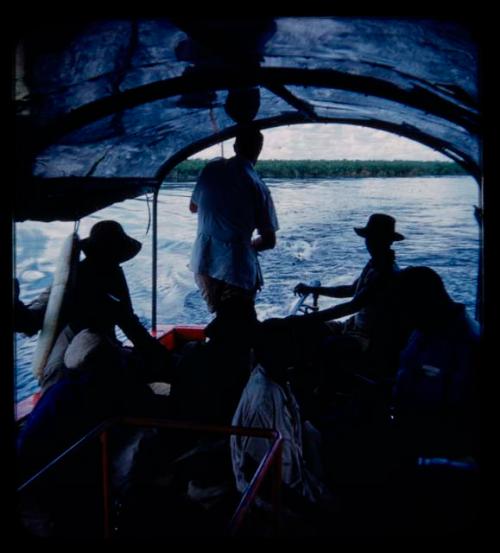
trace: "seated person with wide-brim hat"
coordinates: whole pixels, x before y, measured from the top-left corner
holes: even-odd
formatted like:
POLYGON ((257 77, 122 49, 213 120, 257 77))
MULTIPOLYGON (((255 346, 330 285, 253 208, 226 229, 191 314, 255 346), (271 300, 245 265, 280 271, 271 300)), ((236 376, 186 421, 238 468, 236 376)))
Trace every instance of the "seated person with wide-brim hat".
MULTIPOLYGON (((126 234, 121 225, 117 221, 105 220, 97 223, 92 227, 88 237, 78 241, 78 247, 85 254, 85 258, 78 262, 65 305, 64 322, 41 374, 40 383, 43 393, 63 376, 65 368, 63 360, 66 349, 76 335, 86 329, 107 339, 121 347, 115 332, 117 325, 135 347, 136 353, 144 359, 144 378, 154 381, 169 380, 170 357, 168 351, 155 340, 143 326, 134 312, 126 279, 121 264, 135 257, 141 249, 142 245, 139 241, 126 234)), ((39 323, 35 333, 41 326, 44 309, 38 309, 37 314, 39 323)), ((25 331, 24 327, 19 327, 19 331, 25 331)))
POLYGON ((295 293, 304 294, 309 293, 337 298, 353 298, 348 301, 320 311, 302 316, 292 316, 287 319, 303 332, 320 341, 325 371, 322 377, 328 381, 330 376, 334 377, 335 373, 331 368, 366 365, 368 357, 373 376, 386 377, 393 376, 397 368, 397 360, 399 351, 404 344, 407 336, 406 329, 399 328, 388 307, 393 277, 399 270, 392 244, 404 240, 404 236, 395 230, 396 221, 392 216, 381 213, 370 214, 367 224, 363 227, 354 227, 356 234, 364 239, 370 258, 357 279, 352 284, 328 287, 313 287, 301 283, 296 286, 295 293), (334 320, 352 314, 347 320, 340 322, 334 320))

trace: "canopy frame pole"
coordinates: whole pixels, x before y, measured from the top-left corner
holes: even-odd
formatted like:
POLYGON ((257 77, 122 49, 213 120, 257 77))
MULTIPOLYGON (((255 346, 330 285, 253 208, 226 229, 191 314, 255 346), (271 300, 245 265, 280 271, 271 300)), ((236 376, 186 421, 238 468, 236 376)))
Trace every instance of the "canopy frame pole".
POLYGON ((152 307, 151 305, 152 312, 151 316, 152 324, 152 331, 153 335, 156 335, 157 327, 157 259, 158 255, 157 248, 157 233, 158 229, 157 224, 157 211, 159 188, 158 186, 154 191, 153 198, 152 227, 153 232, 152 237, 152 307))

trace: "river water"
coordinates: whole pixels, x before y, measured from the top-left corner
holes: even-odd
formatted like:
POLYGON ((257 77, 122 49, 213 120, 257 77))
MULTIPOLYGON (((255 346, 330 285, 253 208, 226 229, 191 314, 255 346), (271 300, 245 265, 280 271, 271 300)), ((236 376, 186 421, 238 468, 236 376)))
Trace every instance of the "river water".
MULTIPOLYGON (((397 219, 397 230, 406 236, 406 240, 393 244, 400 266, 429 265, 440 273, 451 296, 457 301, 465 303, 470 313, 474 315, 479 251, 479 232, 472 207, 479 203, 477 183, 470 176, 422 178, 380 178, 268 180, 280 222, 276 249, 261 253, 261 263, 266 284, 257 299, 256 306, 260 319, 285 315, 293 301, 292 289, 298 281, 320 280, 323 285, 350 284, 359 274, 368 258, 363 239, 354 233, 353 227, 364 226, 371 212, 389 213, 397 219)), ((207 323, 210 318, 187 266, 196 231, 196 217, 188 211, 189 199, 194 183, 173 183, 163 187, 159 195, 158 216, 158 323, 207 323)), ((78 233, 85 238, 94 222, 104 219, 117 219, 129 234, 143 242, 143 247, 138 256, 123 265, 128 281, 135 310, 145 325, 151 325, 151 253, 150 202, 141 197, 114 205, 81 220, 78 233)), ((75 228, 73 223, 24 222, 16 224, 16 274, 21 284, 21 299, 28 303, 49 285, 63 240, 75 228)), ((16 400, 24 399, 38 388, 29 368, 36 340, 19 334, 16 338, 16 400)), ((345 300, 320 299, 320 307, 326 307, 345 300)))

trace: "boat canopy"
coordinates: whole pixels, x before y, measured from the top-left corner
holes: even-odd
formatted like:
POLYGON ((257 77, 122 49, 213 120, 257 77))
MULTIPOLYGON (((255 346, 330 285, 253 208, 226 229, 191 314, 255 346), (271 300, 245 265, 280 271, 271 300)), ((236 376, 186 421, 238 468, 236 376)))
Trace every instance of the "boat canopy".
POLYGON ((179 162, 202 149, 234 136, 240 125, 254 125, 261 129, 299 123, 342 123, 366 126, 392 132, 429 146, 455 160, 480 182, 480 123, 477 46, 473 30, 460 20, 357 17, 286 17, 255 19, 175 18, 86 20, 46 23, 22 30, 16 50, 15 101, 16 108, 17 176, 14 216, 16 220, 74 220, 115 202, 157 190, 170 171, 179 162))

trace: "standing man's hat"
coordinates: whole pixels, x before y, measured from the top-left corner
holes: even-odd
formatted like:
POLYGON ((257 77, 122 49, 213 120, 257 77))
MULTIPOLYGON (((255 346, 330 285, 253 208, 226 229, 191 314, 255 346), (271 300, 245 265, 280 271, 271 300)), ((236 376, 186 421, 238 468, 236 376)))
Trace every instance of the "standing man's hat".
POLYGON ((92 228, 88 238, 83 239, 80 243, 82 251, 88 256, 93 256, 121 263, 131 259, 140 251, 142 244, 138 241, 126 234, 122 227, 118 222, 110 220, 97 222, 92 228))
POLYGON ((389 238, 393 241, 398 241, 406 239, 403 235, 395 231, 395 219, 390 215, 376 213, 371 215, 366 226, 361 228, 354 228, 354 231, 360 236, 365 238, 368 237, 372 237, 389 238))

